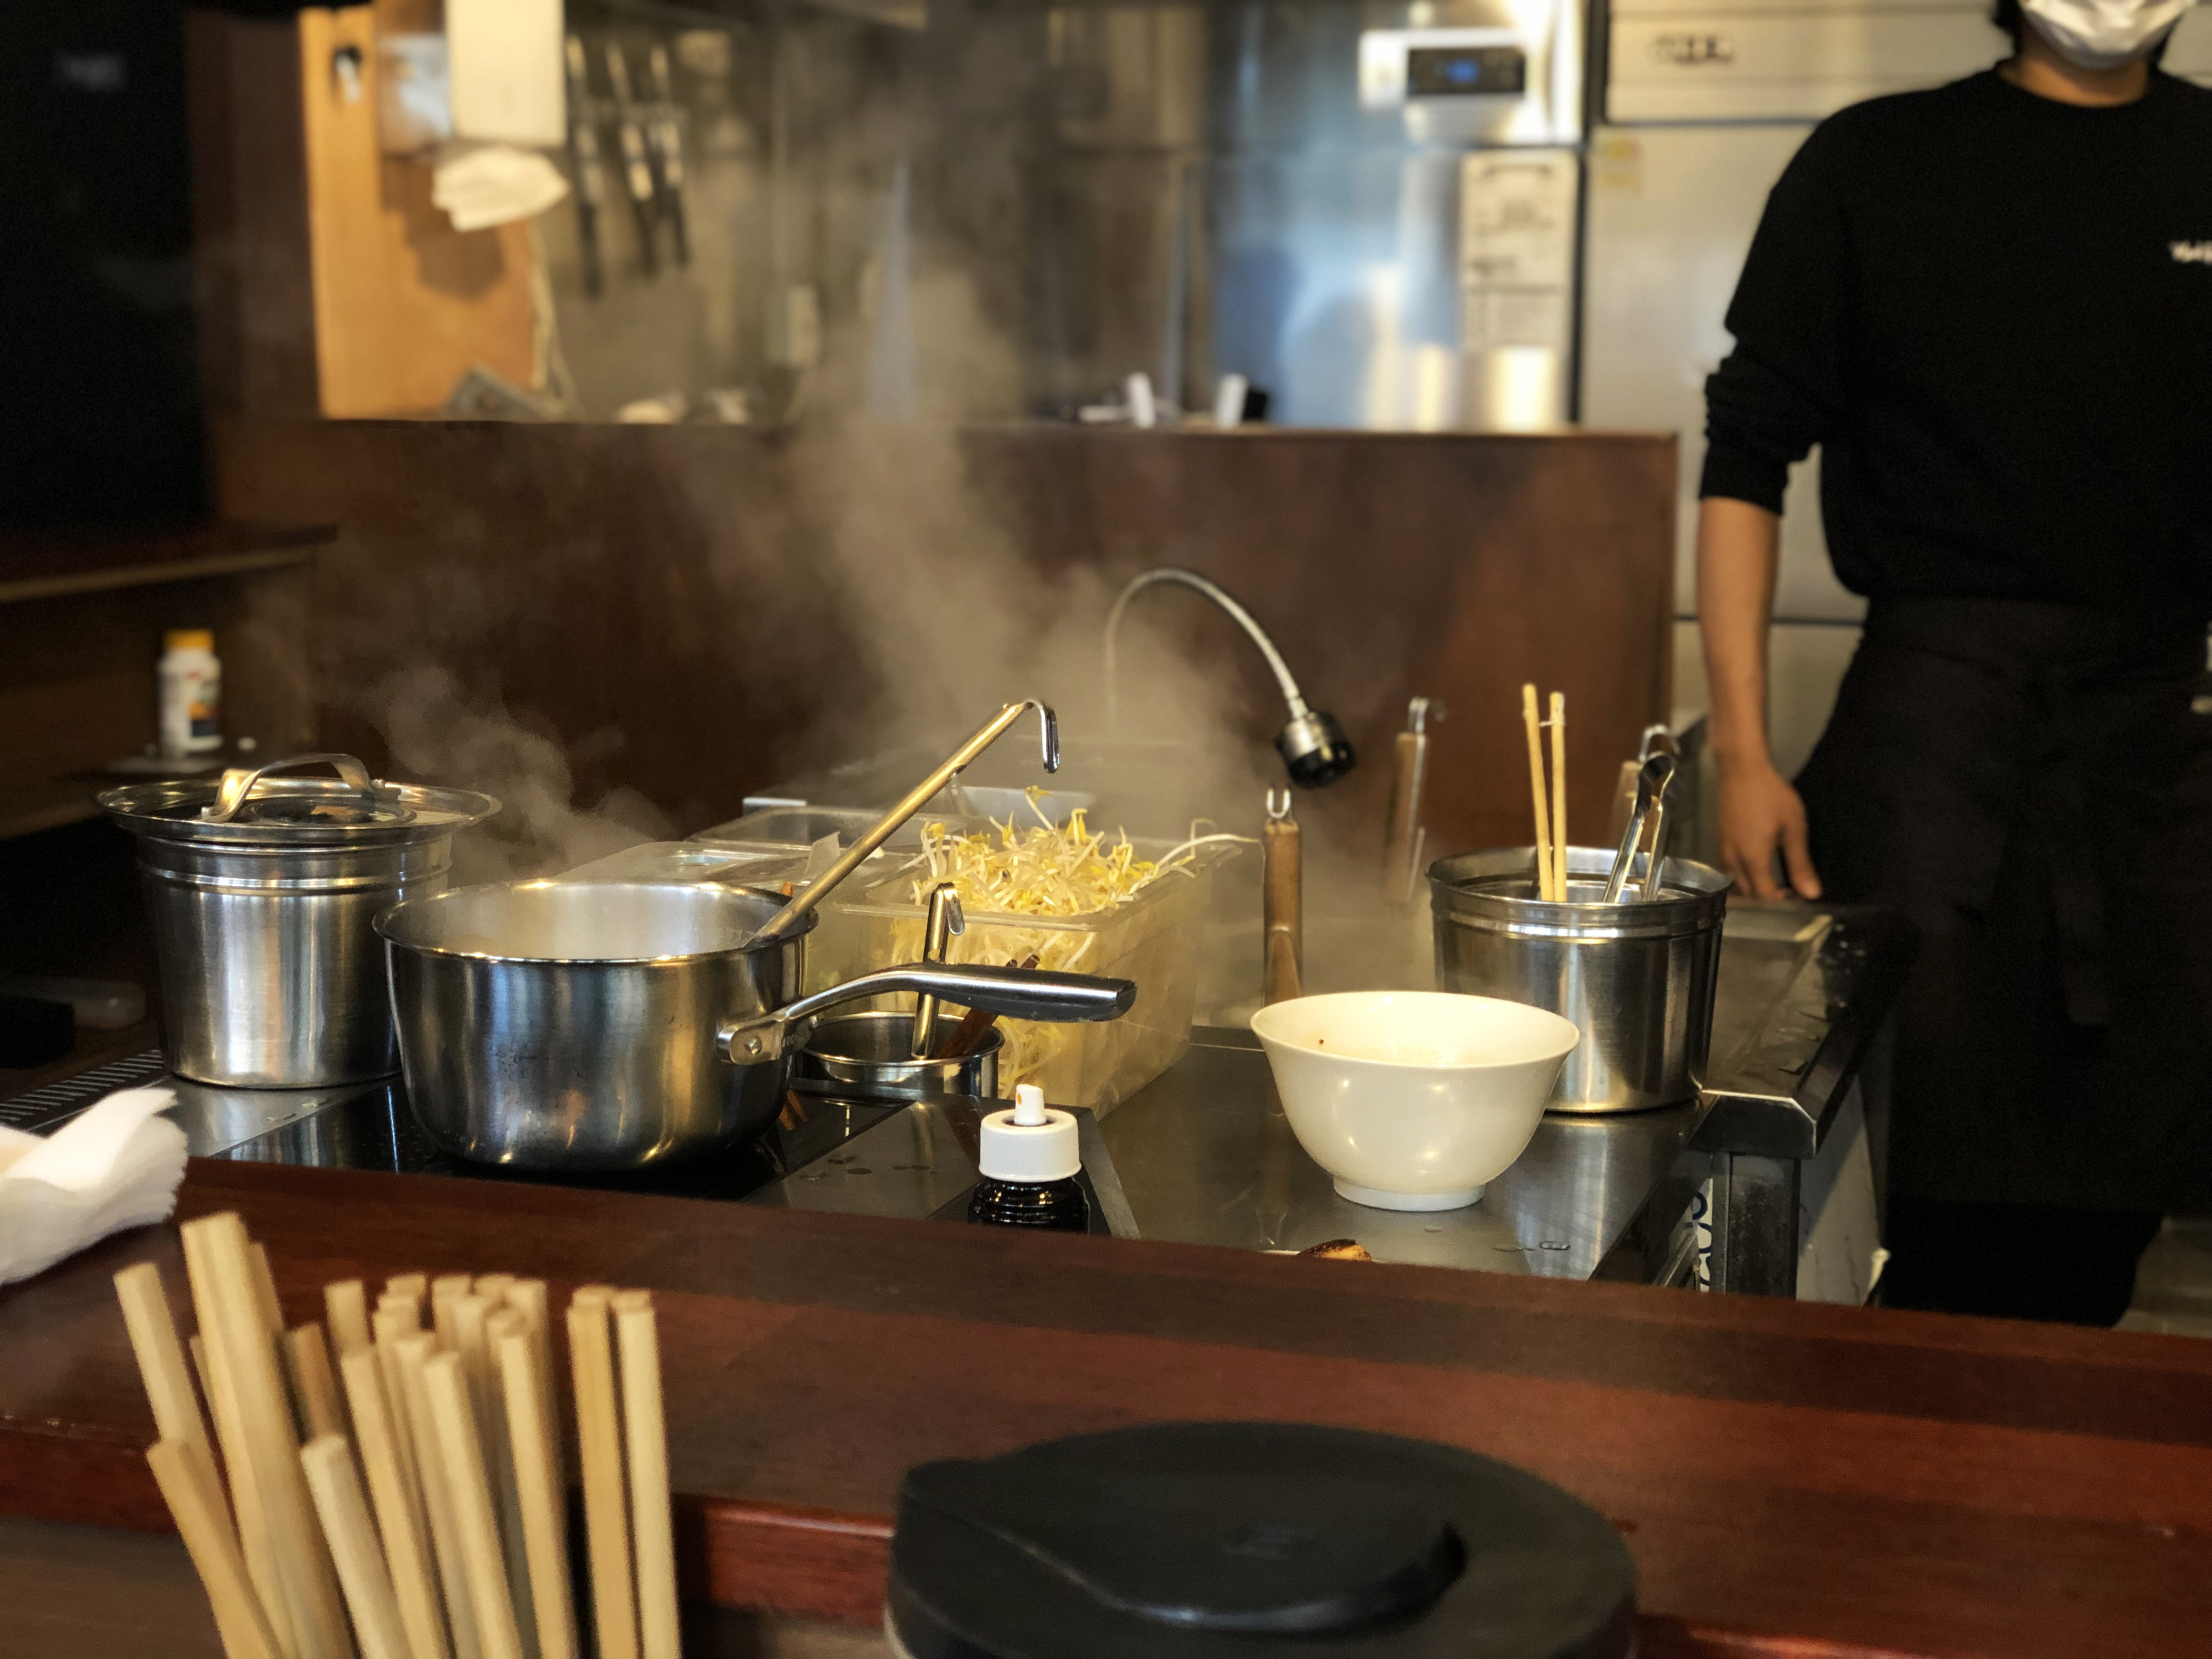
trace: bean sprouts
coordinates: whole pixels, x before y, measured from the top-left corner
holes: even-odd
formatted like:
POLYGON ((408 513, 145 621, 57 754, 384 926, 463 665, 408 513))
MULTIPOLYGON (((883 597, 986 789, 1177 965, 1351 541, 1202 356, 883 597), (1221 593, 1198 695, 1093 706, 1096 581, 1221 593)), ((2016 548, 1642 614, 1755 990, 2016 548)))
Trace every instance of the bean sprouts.
POLYGON ((1140 858, 1123 830, 1112 838, 1088 828, 1085 808, 1074 809, 1065 825, 1054 824, 1038 805, 1039 790, 1025 791, 1029 809, 1039 819, 1036 826, 1018 826, 1012 816, 1003 823, 993 818, 990 831, 959 832, 940 821, 923 825, 921 852, 904 867, 923 871, 911 883, 914 902, 923 903, 933 887, 948 881, 954 884, 964 911, 979 914, 1067 917, 1091 915, 1131 902, 1154 882, 1173 874, 1189 876, 1200 848, 1213 844, 1249 842, 1249 838, 1224 833, 1201 833, 1202 823, 1193 824, 1191 836, 1156 860, 1140 858))

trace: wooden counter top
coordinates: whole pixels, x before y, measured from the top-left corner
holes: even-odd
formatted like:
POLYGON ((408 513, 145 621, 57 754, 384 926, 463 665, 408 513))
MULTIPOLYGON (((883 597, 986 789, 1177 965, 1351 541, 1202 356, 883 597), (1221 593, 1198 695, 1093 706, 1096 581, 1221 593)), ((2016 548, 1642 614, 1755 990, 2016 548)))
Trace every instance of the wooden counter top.
MULTIPOLYGON (((686 1593, 854 1625, 876 1621, 894 1490, 907 1466, 1139 1419, 1223 1417, 1304 1419, 1431 1437, 1510 1460, 1575 1491, 1620 1525, 1639 1562, 1648 1659, 2001 1655, 2012 1659, 2204 1654, 2212 1645, 2212 1346, 2183 1339, 2088 1332, 1431 1269, 1284 1259, 1214 1249, 1043 1237, 525 1185, 194 1161, 179 1218, 235 1207, 270 1252, 289 1318, 318 1318, 325 1280, 412 1271, 514 1271, 546 1276, 559 1300, 587 1279, 653 1288, 659 1308, 686 1593)), ((180 1299, 183 1273, 173 1227, 130 1233, 0 1297, 0 1512, 151 1530, 166 1522, 140 1454, 153 1433, 108 1279, 130 1261, 155 1259, 180 1299)))

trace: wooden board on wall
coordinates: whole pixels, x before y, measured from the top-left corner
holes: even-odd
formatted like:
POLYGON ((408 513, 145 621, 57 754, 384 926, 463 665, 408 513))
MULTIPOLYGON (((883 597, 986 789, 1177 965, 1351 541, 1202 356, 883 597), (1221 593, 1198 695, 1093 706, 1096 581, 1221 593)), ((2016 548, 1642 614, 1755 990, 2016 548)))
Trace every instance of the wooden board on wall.
POLYGON ((195 12, 189 37, 195 201, 204 298, 204 358, 211 404, 258 416, 416 414, 441 407, 464 374, 479 363, 521 385, 532 381, 534 321, 529 233, 522 224, 462 234, 431 201, 428 166, 380 154, 377 128, 377 30, 421 26, 410 9, 385 0, 374 7, 311 8, 283 22, 195 12), (338 72, 340 54, 358 55, 357 76, 338 72))
POLYGON ((467 369, 480 363, 520 386, 532 384, 534 318, 529 276, 532 252, 526 224, 462 234, 431 201, 432 169, 423 161, 382 155, 377 136, 378 70, 375 39, 386 5, 301 11, 298 27, 305 131, 321 413, 343 418, 441 408, 467 369), (332 66, 349 50, 361 54, 357 91, 332 66))

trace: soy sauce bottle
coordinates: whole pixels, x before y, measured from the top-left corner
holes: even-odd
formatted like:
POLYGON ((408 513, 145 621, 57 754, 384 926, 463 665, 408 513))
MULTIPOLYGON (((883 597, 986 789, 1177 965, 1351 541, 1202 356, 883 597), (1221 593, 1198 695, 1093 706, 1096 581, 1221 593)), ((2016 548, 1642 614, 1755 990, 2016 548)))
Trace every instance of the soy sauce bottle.
POLYGON ((1080 1233, 1088 1230, 1088 1200, 1077 1176, 1080 1170, 1078 1124, 1071 1113, 1046 1108, 1041 1087, 1018 1085, 1014 1108, 986 1115, 980 1127, 979 1176, 968 1214, 972 1222, 1080 1233))

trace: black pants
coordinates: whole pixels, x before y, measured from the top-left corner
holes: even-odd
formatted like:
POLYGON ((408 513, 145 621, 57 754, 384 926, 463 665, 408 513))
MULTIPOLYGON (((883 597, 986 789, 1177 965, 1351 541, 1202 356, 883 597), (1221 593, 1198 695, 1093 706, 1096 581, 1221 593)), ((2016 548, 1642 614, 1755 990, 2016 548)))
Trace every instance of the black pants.
POLYGON ((1887 1164, 1891 1197, 1924 1204, 2049 1206, 2140 1215, 2212 1212, 2212 734, 2201 618, 2132 616, 1995 600, 1887 600, 1875 603, 1827 731, 1798 782, 1809 817, 1813 856, 1832 901, 1884 905, 1913 921, 1920 953, 1900 1001, 1887 1164))
POLYGON ((1882 1277, 1878 1298, 1883 1306, 2107 1327, 2115 1324, 2130 1305, 2139 1258, 2162 1224, 2160 1217, 2125 1212, 2039 1206, 1946 1202, 1893 1198, 1887 1231, 1892 1258, 1882 1277))

